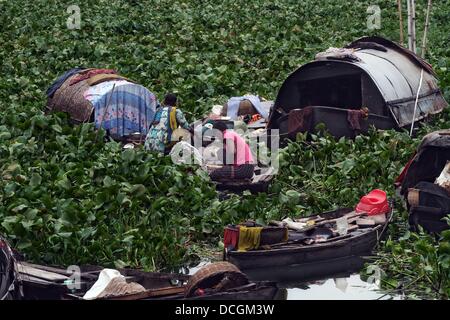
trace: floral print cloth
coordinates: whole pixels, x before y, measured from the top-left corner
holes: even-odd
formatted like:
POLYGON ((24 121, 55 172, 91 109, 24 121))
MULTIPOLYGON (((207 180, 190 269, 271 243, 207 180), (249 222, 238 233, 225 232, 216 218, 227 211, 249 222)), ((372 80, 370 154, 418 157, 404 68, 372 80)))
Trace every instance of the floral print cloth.
POLYGON ((85 99, 89 100, 93 105, 107 93, 111 91, 113 87, 117 88, 122 85, 131 84, 133 84, 125 80, 117 80, 115 81, 111 81, 103 82, 93 86, 90 86, 88 90, 85 91, 83 95, 85 99))
MULTIPOLYGON (((146 137, 145 144, 145 149, 152 151, 156 151, 164 153, 167 145, 170 141, 168 141, 169 129, 170 129, 169 118, 170 116, 169 111, 170 107, 163 106, 159 108, 155 117, 155 123, 151 127, 146 137)), ((178 125, 185 129, 189 129, 189 124, 186 120, 182 111, 176 108, 176 120, 178 125)))
POLYGON ((127 136, 132 134, 138 132, 145 136, 148 132, 148 129, 153 122, 158 103, 154 94, 144 87, 137 84, 123 84, 102 95, 100 99, 96 100, 93 104, 95 109, 95 125, 98 129, 100 125, 112 135, 120 137, 127 136))

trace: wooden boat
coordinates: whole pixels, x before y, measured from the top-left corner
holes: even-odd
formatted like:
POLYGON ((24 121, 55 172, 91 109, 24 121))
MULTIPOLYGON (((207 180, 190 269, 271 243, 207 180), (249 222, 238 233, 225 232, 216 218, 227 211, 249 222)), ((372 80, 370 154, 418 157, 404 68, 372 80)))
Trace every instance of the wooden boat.
POLYGON ((220 191, 226 191, 234 193, 241 193, 247 190, 253 193, 267 192, 270 184, 274 177, 273 168, 267 167, 269 168, 255 168, 255 172, 254 176, 250 179, 231 179, 227 180, 215 181, 216 189, 220 191))
MULTIPOLYGON (((385 233, 387 226, 393 215, 391 205, 391 210, 388 214, 385 222, 374 226, 357 228, 349 224, 348 235, 338 235, 319 243, 305 244, 303 240, 308 238, 308 232, 312 231, 314 227, 309 228, 310 231, 304 231, 300 241, 290 241, 277 243, 270 245, 266 244, 258 249, 246 251, 229 250, 225 247, 223 259, 234 264, 252 280, 261 279, 276 281, 291 281, 295 276, 297 280, 308 280, 360 268, 362 267, 361 257, 369 256, 374 248, 385 233)), ((337 218, 352 214, 353 209, 345 208, 309 217, 308 219, 325 222, 332 221, 337 218)), ((290 239, 292 231, 288 233, 290 239)), ((261 233, 261 242, 263 236, 261 233)))
POLYGON ((314 60, 301 66, 286 78, 279 90, 271 110, 268 125, 268 129, 279 129, 281 139, 295 139, 297 132, 315 132, 318 124, 324 124, 330 134, 337 138, 344 137, 353 138, 357 135, 367 133, 371 126, 382 130, 407 128, 418 122, 444 110, 448 105, 438 86, 436 75, 431 66, 420 57, 390 40, 374 36, 360 38, 336 52, 332 49, 317 54, 314 60), (421 113, 414 112, 415 100, 421 113), (422 76, 424 85, 420 86, 418 80, 422 76), (350 54, 342 54, 343 50, 350 54))
MULTIPOLYGON (((136 283, 144 287, 145 291, 130 293, 121 291, 120 294, 104 296, 100 300, 240 300, 272 300, 277 298, 278 288, 274 282, 252 282, 234 266, 228 263, 222 266, 223 262, 219 262, 202 268, 193 275, 145 272, 132 269, 118 269, 125 278, 127 283, 136 283), (221 289, 217 288, 224 280, 227 285, 221 289), (196 290, 202 287, 201 294, 196 290), (230 285, 232 279, 236 286, 230 285)), ((86 266, 81 268, 81 272, 75 275, 63 269, 26 263, 22 262, 18 266, 19 275, 25 299, 34 300, 83 300, 83 296, 94 284, 98 280, 99 274, 104 269, 100 267, 86 266)))
POLYGON ((14 255, 7 241, 0 234, 0 301, 5 300, 11 300, 20 298, 20 291, 16 290, 19 286, 17 278, 17 274, 14 265, 14 255))

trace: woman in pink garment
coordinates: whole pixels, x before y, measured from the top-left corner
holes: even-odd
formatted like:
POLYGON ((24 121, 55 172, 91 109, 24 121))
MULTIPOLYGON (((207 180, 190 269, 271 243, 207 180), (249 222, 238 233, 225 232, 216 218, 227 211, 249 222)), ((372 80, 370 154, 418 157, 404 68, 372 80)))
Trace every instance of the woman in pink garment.
POLYGON ((210 174, 211 179, 217 181, 235 179, 250 179, 253 177, 255 165, 250 148, 243 138, 233 131, 228 129, 225 123, 218 121, 213 126, 213 128, 218 130, 222 133, 224 150, 223 160, 224 166, 213 171, 210 174))

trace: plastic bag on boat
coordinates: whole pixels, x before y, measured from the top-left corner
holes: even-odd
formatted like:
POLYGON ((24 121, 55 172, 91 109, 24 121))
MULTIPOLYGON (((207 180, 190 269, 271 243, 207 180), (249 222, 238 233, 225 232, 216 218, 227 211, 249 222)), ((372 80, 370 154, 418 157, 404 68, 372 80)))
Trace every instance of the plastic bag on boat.
POLYGON ((346 235, 348 231, 349 226, 348 221, 346 217, 343 217, 336 219, 336 228, 339 235, 342 236, 346 235))
POLYGON ((222 112, 223 108, 223 106, 221 105, 214 105, 212 108, 211 113, 215 115, 220 116, 222 112))
POLYGON ((202 154, 205 164, 210 165, 222 165, 223 163, 222 157, 224 157, 219 153, 223 152, 223 146, 219 143, 214 142, 209 145, 203 149, 203 153, 202 154))
POLYGON ((347 289, 348 285, 347 279, 345 278, 334 278, 335 286, 340 290, 345 293, 347 289))
POLYGON ((119 271, 112 269, 105 269, 101 271, 98 279, 88 292, 82 298, 86 300, 91 300, 101 298, 116 297, 144 292, 146 289, 141 285, 137 283, 133 282, 127 282, 125 277, 121 275, 119 271))
POLYGON ((175 164, 193 164, 203 165, 203 159, 202 155, 200 151, 186 141, 181 141, 175 144, 170 153, 172 160, 175 164))
POLYGON ((111 281, 113 279, 117 277, 121 277, 123 278, 125 277, 121 275, 119 271, 112 269, 103 269, 100 273, 98 279, 91 288, 87 291, 83 297, 83 299, 88 300, 96 299, 105 289, 111 281))
POLYGON ((288 218, 283 219, 282 222, 289 228, 295 230, 299 230, 299 231, 303 229, 309 225, 305 222, 296 222, 292 220, 292 219, 288 217, 288 218))
POLYGON ((447 190, 448 193, 450 190, 450 161, 447 161, 447 162, 444 168, 438 177, 436 178, 435 183, 441 187, 447 190))

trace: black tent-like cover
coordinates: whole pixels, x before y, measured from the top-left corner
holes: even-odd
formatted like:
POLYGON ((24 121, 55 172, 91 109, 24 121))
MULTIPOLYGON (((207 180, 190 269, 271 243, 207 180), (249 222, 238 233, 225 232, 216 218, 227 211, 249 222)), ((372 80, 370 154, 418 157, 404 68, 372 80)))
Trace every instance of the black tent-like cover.
POLYGON ((408 127, 412 123, 442 111, 447 105, 438 86, 436 76, 431 66, 417 55, 393 42, 380 37, 364 37, 349 44, 346 48, 352 53, 350 58, 346 56, 329 56, 325 58, 317 58, 294 71, 282 84, 272 108, 269 120, 269 129, 280 129, 280 134, 291 136, 297 132, 314 130, 315 125, 321 122, 325 123, 330 133, 337 137, 344 136, 352 137, 356 133, 367 131, 371 124, 380 129, 408 127), (368 116, 358 124, 351 121, 351 111, 357 111, 364 107, 368 109, 368 116), (418 89, 419 97, 415 117, 413 112, 418 89), (423 79, 419 90, 421 71, 423 69, 423 79))

